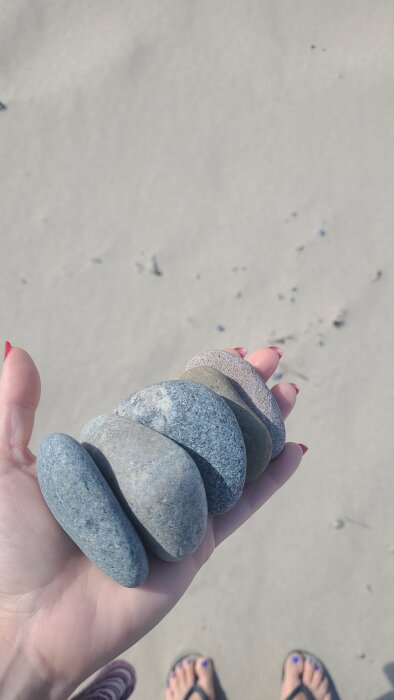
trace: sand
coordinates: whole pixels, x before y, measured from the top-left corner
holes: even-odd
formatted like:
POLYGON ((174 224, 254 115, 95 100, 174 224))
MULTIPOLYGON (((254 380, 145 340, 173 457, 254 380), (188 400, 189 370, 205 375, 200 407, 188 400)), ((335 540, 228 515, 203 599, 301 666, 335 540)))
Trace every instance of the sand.
POLYGON ((286 422, 287 439, 310 446, 299 471, 271 501, 217 550, 172 612, 144 639, 122 656, 135 664, 138 678, 135 699, 162 697, 166 673, 172 659, 185 649, 197 649, 213 657, 229 699, 272 700, 278 697, 282 660, 289 649, 301 646, 324 658, 344 699, 381 698, 394 689, 393 612, 394 597, 393 434, 393 222, 394 132, 393 128, 394 6, 390 1, 274 2, 145 1, 32 3, 19 0, 3 4, 0 22, 0 103, 2 223, 0 265, 2 337, 30 352, 41 373, 42 396, 31 444, 35 453, 42 438, 54 431, 76 436, 88 419, 109 412, 119 400, 152 382, 178 377, 192 356, 207 349, 245 345, 249 350, 275 343, 283 348, 282 380, 301 384, 297 407, 286 422))

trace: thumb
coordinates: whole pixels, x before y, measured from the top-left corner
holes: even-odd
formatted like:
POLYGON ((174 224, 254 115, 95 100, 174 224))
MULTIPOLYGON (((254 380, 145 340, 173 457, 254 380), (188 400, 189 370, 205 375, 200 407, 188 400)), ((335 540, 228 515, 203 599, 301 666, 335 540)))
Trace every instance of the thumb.
POLYGON ((32 464, 35 459, 28 447, 34 424, 35 413, 40 399, 41 385, 39 373, 37 368, 29 354, 21 348, 12 347, 5 359, 0 379, 0 454, 20 463, 32 464))

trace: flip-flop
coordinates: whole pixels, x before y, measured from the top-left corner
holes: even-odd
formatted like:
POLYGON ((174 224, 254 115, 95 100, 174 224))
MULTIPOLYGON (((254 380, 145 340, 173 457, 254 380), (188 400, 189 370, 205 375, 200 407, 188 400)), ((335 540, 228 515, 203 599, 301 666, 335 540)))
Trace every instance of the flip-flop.
MULTIPOLYGON (((331 694, 332 700, 341 700, 331 676, 328 671, 326 666, 319 657, 305 650, 297 649, 299 650, 294 650, 288 653, 283 664, 282 673, 282 683, 284 676, 284 667, 286 661, 291 654, 297 654, 304 657, 304 659, 308 658, 312 658, 314 662, 320 666, 329 683, 328 691, 331 694)), ((308 700, 316 700, 314 694, 302 682, 287 696, 286 700, 293 700, 299 693, 303 693, 308 700)))
MULTIPOLYGON (((202 700, 211 700, 210 698, 200 685, 194 684, 187 692, 183 698, 183 700, 188 700, 193 693, 199 694, 202 700)), ((191 652, 189 653, 184 653, 178 658, 174 661, 172 665, 168 674, 167 678, 169 678, 171 672, 175 670, 177 664, 187 658, 191 658, 195 660, 204 656, 203 654, 196 652, 191 652)), ((213 668, 214 675, 215 677, 215 671, 213 668)))

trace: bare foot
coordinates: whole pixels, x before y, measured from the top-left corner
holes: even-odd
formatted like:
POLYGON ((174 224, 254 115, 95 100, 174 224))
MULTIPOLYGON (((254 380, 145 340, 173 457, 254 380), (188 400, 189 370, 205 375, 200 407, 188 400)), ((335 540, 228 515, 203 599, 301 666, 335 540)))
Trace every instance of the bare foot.
MULTIPOLYGON (((213 673, 212 662, 208 659, 204 657, 199 657, 196 661, 192 658, 188 657, 178 664, 173 672, 171 672, 168 678, 166 692, 166 700, 182 700, 193 685, 199 685, 207 695, 210 700, 215 700, 213 673)), ((193 692, 189 700, 201 700, 201 696, 197 693, 193 692)))
MULTIPOLYGON (((328 691, 329 683, 322 670, 313 660, 308 657, 306 659, 301 655, 293 652, 287 657, 284 668, 284 675, 281 692, 281 700, 286 700, 301 682, 309 689, 316 700, 331 700, 332 696, 328 691)), ((301 690, 295 697, 294 700, 308 700, 301 690)))

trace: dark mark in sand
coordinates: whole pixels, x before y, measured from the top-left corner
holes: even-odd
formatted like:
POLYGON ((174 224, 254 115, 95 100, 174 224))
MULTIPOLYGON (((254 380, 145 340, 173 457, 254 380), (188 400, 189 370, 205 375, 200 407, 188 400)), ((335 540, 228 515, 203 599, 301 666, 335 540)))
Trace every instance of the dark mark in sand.
POLYGON ((319 231, 319 235, 323 237, 324 236, 326 235, 326 231, 324 229, 320 229, 319 231))
POLYGON ((98 264, 101 264, 102 263, 102 259, 99 257, 93 257, 91 260, 91 262, 98 264))
POLYGON ((285 344, 287 340, 295 340, 295 338, 293 335, 289 334, 289 335, 279 337, 269 341, 269 344, 277 344, 282 345, 280 344, 285 344))
POLYGON ((339 328, 344 327, 347 314, 347 310, 343 310, 332 323, 333 327, 339 328))
POLYGON ((151 269, 152 274, 156 275, 157 276, 162 276, 163 274, 158 265, 156 255, 153 255, 152 258, 152 271, 151 269))
POLYGON ((305 247, 304 245, 299 245, 301 246, 296 247, 296 249, 294 249, 298 252, 302 252, 303 251, 305 247))
POLYGON ((242 291, 240 291, 236 294, 236 298, 241 298, 243 294, 242 295, 242 291))
POLYGON ((135 264, 137 268, 138 273, 141 274, 144 270, 145 269, 143 264, 140 262, 138 260, 135 264))
POLYGON ((382 270, 377 270, 375 278, 372 281, 372 283, 375 282, 380 279, 383 275, 383 274, 382 270))
POLYGON ((225 327, 223 325, 219 324, 216 327, 219 332, 221 332, 225 331, 225 327))
POLYGON ((22 284, 26 284, 27 282, 28 281, 24 278, 23 278, 20 280, 22 284))
POLYGON ((0 111, 4 111, 7 110, 7 106, 4 104, 0 102, 0 111))
POLYGON ((356 519, 351 518, 347 516, 344 516, 344 519, 348 522, 353 524, 358 525, 367 529, 371 529, 369 525, 363 521, 360 521, 356 519))

